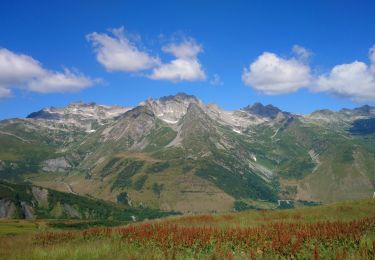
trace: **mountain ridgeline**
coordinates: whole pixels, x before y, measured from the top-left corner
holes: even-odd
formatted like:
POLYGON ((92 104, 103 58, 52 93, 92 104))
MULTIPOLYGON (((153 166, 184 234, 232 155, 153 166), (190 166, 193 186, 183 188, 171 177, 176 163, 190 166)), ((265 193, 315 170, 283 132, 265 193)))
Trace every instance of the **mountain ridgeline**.
POLYGON ((343 109, 337 112, 323 109, 307 115, 297 115, 282 111, 276 107, 258 103, 233 111, 224 110, 213 104, 206 105, 196 97, 182 93, 171 96, 146 100, 135 107, 105 106, 92 103, 73 103, 64 108, 46 108, 30 114, 27 118, 8 119, 0 122, 0 179, 15 183, 26 183, 77 195, 87 196, 115 203, 124 203, 129 207, 141 207, 182 212, 222 212, 255 208, 276 208, 286 201, 290 205, 321 203, 368 197, 373 194, 375 182, 375 108, 368 106, 352 109, 343 109))

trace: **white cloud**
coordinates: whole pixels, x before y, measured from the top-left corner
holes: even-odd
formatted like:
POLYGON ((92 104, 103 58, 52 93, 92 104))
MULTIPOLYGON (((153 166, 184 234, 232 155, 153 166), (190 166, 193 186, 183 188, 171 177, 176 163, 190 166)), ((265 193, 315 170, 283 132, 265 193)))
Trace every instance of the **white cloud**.
POLYGON ((292 48, 293 53, 299 58, 303 61, 306 61, 312 56, 313 52, 299 45, 294 45, 292 48))
POLYGON ((221 79, 219 75, 218 74, 214 74, 211 80, 210 79, 210 84, 214 86, 220 86, 224 84, 221 79))
POLYGON ((370 60, 373 62, 370 66, 363 62, 357 61, 347 64, 343 64, 334 66, 328 75, 323 75, 318 78, 315 85, 312 88, 313 91, 328 92, 334 95, 349 98, 356 102, 375 101, 375 62, 374 64, 375 59, 374 48, 370 49, 370 60))
POLYGON ((42 76, 45 72, 40 63, 31 57, 26 55, 14 53, 4 48, 0 48, 0 85, 5 85, 20 84, 24 83, 33 78, 42 76))
POLYGON ((59 72, 48 70, 42 67, 41 63, 29 56, 22 54, 18 54, 3 48, 0 51, 0 97, 6 97, 11 95, 11 88, 20 88, 35 92, 45 93, 58 92, 74 92, 91 86, 97 82, 79 73, 71 71, 67 69, 63 72, 59 72))
POLYGON ((153 57, 146 52, 139 50, 136 45, 127 38, 124 32, 124 27, 119 27, 121 28, 111 30, 112 36, 104 33, 97 33, 95 32, 87 35, 87 40, 93 44, 96 55, 97 61, 103 65, 108 71, 115 71, 136 72, 152 68, 161 63, 157 57, 153 57))
POLYGON ((202 46, 198 44, 192 39, 190 38, 191 39, 186 39, 181 43, 180 44, 172 43, 168 45, 162 47, 162 49, 165 53, 169 53, 174 55, 175 57, 180 58, 192 58, 196 57, 199 53, 203 51, 202 46))
POLYGON ((183 81, 185 80, 189 81, 204 80, 206 77, 204 71, 203 71, 200 63, 195 59, 175 59, 168 64, 164 64, 154 69, 152 74, 150 76, 151 79, 158 80, 183 81))
POLYGON ((174 82, 187 80, 188 81, 193 81, 202 80, 206 79, 206 75, 197 57, 198 54, 203 50, 201 45, 197 44, 193 39, 185 39, 179 44, 174 43, 164 46, 163 46, 162 50, 167 53, 173 54, 176 58, 169 63, 160 65, 152 70, 152 74, 148 77, 155 80, 169 80, 174 82))
POLYGON ((167 80, 175 82, 182 81, 194 81, 206 79, 206 75, 198 58, 198 54, 203 51, 202 45, 198 44, 193 38, 186 37, 179 43, 174 42, 163 46, 162 51, 175 57, 168 63, 161 62, 159 58, 151 55, 146 51, 141 50, 130 38, 125 35, 123 26, 119 28, 110 30, 111 34, 93 32, 87 35, 87 40, 93 44, 97 60, 100 63, 109 71, 139 72, 149 70, 146 74, 148 78, 155 80, 167 80))
POLYGON ((242 75, 242 79, 245 85, 248 85, 261 92, 268 95, 272 95, 283 94, 293 92, 301 88, 309 85, 311 79, 309 66, 295 58, 285 59, 280 57, 273 53, 268 52, 264 52, 250 65, 249 69, 244 68, 242 75))
POLYGON ((44 93, 61 92, 76 92, 81 90, 99 81, 97 80, 93 80, 82 75, 78 73, 75 73, 67 69, 65 69, 63 73, 59 72, 48 72, 42 77, 37 78, 32 80, 27 84, 28 90, 36 92, 44 93))

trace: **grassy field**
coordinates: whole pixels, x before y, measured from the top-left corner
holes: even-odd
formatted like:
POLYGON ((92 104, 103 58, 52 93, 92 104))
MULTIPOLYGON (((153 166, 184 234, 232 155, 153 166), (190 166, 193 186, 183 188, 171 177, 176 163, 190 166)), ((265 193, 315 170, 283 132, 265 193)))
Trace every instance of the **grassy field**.
POLYGON ((0 221, 0 259, 102 259, 106 258, 119 259, 375 259, 375 199, 349 201, 335 204, 286 210, 251 211, 238 213, 223 214, 191 215, 148 221, 115 227, 100 227, 103 223, 97 223, 90 228, 84 229, 85 225, 57 224, 51 225, 50 221, 0 221))

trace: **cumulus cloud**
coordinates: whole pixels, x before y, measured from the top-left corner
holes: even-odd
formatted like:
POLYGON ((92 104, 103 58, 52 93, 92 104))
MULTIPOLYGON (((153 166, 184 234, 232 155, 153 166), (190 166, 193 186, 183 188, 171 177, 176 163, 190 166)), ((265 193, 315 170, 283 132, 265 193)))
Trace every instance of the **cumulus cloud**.
POLYGON ((309 86, 311 78, 309 65, 308 66, 296 58, 284 59, 273 53, 268 52, 264 52, 250 65, 249 69, 245 68, 242 74, 242 79, 245 85, 251 86, 259 92, 269 95, 283 94, 293 92, 305 86, 309 86))
POLYGON ((158 57, 153 57, 145 51, 139 50, 135 43, 130 41, 126 36, 124 32, 124 27, 119 27, 121 28, 109 30, 111 34, 99 33, 94 32, 87 35, 87 40, 93 44, 96 55, 97 61, 105 67, 109 71, 115 71, 136 72, 149 69, 161 63, 158 57))
POLYGON ((179 42, 175 42, 162 46, 162 51, 175 57, 169 62, 162 62, 158 56, 152 56, 149 52, 140 49, 140 47, 125 34, 124 27, 119 27, 121 28, 109 30, 110 33, 99 33, 95 32, 91 33, 86 36, 87 40, 92 43, 96 56, 97 61, 105 67, 109 71, 120 71, 133 73, 147 71, 139 75, 146 75, 149 79, 156 80, 167 80, 175 82, 182 81, 194 81, 206 79, 206 75, 197 56, 203 51, 202 45, 198 44, 193 38, 186 37, 179 42))
POLYGON ((153 72, 150 76, 151 79, 158 80, 183 81, 185 80, 189 81, 204 80, 206 76, 202 69, 201 64, 195 59, 176 59, 171 61, 171 62, 167 64, 163 64, 153 70, 153 72))
POLYGON ((0 97, 7 97, 11 95, 11 88, 20 88, 35 92, 45 93, 58 92, 74 92, 91 86, 97 82, 93 80, 77 72, 73 72, 67 69, 62 72, 60 72, 44 69, 40 62, 27 55, 15 53, 7 49, 3 48, 0 51, 0 97))
POLYGON ((293 92, 304 87, 309 89, 313 92, 324 92, 329 93, 335 96, 348 98, 355 102, 363 103, 361 102, 375 101, 375 45, 369 49, 369 65, 361 61, 355 61, 351 63, 335 65, 328 73, 314 76, 310 74, 311 69, 306 62, 312 54, 312 52, 298 45, 294 45, 292 50, 296 57, 286 58, 282 58, 273 53, 265 52, 261 55, 250 65, 249 69, 245 68, 242 75, 242 79, 244 83, 265 94, 270 95, 283 94, 293 92))
POLYGON ((373 46, 369 52, 370 65, 360 61, 355 61, 351 63, 338 65, 334 66, 328 74, 319 76, 316 82, 312 88, 313 91, 328 92, 334 95, 349 98, 356 102, 375 101, 375 46, 373 46))
POLYGON ((185 39, 180 43, 173 43, 162 47, 162 50, 166 53, 172 54, 176 58, 169 63, 161 64, 158 67, 154 68, 149 78, 156 80, 168 80, 176 82, 179 81, 193 81, 202 80, 206 79, 206 75, 199 60, 198 59, 197 55, 203 51, 202 46, 196 43, 193 39, 189 38, 190 39, 185 39))

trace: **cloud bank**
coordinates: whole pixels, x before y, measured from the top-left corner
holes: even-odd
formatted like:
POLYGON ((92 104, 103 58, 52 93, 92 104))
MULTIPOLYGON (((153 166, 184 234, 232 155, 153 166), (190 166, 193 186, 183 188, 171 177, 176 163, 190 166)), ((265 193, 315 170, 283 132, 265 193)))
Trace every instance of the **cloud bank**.
POLYGON ((0 48, 0 98, 10 97, 12 88, 19 88, 28 90, 34 92, 44 93, 61 92, 75 92, 94 85, 97 82, 78 72, 74 72, 66 68, 63 72, 61 72, 45 69, 40 62, 27 55, 15 53, 5 48, 0 48))
POLYGON ((314 92, 325 92, 335 96, 348 98, 355 102, 362 103, 362 102, 375 101, 375 44, 369 51, 369 56, 370 64, 360 61, 355 61, 351 63, 335 65, 327 74, 311 76, 311 69, 307 62, 312 53, 301 46, 295 45, 293 48, 294 57, 288 58, 282 58, 275 53, 265 52, 257 58, 254 62, 250 64, 249 69, 245 68, 242 74, 242 79, 245 84, 266 95, 271 95, 284 94, 294 92, 302 88, 307 88, 314 92))

